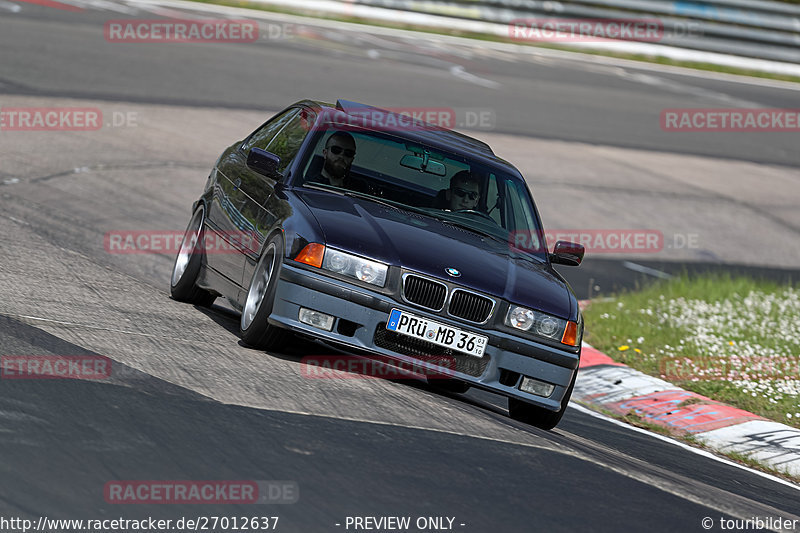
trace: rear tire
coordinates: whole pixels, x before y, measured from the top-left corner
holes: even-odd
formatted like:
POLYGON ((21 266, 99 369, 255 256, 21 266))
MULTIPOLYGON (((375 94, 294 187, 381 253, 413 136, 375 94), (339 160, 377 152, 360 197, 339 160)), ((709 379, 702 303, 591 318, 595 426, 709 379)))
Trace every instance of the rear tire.
POLYGON ((290 335, 288 331, 282 328, 269 324, 268 319, 272 311, 283 256, 284 246, 282 235, 278 233, 271 237, 265 246, 254 271, 248 290, 247 300, 243 309, 240 324, 240 334, 243 342, 249 346, 265 350, 279 350, 284 347, 290 335))
POLYGON ((173 268, 170 287, 171 297, 178 301, 206 307, 211 305, 216 298, 213 294, 197 286, 196 282, 202 266, 204 252, 202 245, 204 233, 204 222, 205 208, 201 203, 195 211, 184 234, 173 268))
POLYGON ((577 375, 577 369, 561 403, 561 407, 559 411, 551 411, 515 398, 508 398, 508 404, 509 416, 513 419, 526 423, 545 430, 550 430, 557 426, 566 410, 573 391, 577 375))

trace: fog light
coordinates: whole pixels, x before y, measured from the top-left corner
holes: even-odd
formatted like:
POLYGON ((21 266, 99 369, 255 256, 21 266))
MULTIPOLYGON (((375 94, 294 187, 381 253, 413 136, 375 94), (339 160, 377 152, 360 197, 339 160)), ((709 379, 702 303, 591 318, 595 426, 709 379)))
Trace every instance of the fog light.
POLYGON ((553 392, 555 388, 555 385, 538 380, 525 376, 524 376, 519 389, 525 392, 544 397, 549 397, 553 392))
POLYGON ((334 317, 323 313, 304 308, 301 308, 299 312, 299 321, 317 328, 328 331, 331 331, 334 321, 334 317))

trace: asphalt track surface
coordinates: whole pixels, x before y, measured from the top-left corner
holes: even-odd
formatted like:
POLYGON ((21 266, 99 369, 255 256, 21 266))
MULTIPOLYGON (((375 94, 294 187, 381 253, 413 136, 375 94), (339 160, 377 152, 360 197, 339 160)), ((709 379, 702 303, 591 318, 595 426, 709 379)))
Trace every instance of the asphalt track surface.
MULTIPOLYGON (((706 216, 703 249, 628 259, 636 264, 667 270, 711 268, 747 270, 770 277, 792 277, 800 262, 786 243, 797 233, 797 136, 768 134, 694 138, 664 134, 655 126, 660 108, 695 104, 718 108, 726 98, 771 107, 797 107, 798 91, 644 71, 550 58, 532 61, 464 47, 411 42, 358 32, 312 28, 296 39, 240 45, 113 44, 103 41, 103 23, 110 18, 159 18, 153 11, 113 12, 107 3, 73 13, 25 3, 19 11, 0 6, 0 106, 97 106, 105 115, 134 112, 138 122, 95 132, 0 132, 0 347, 3 355, 103 355, 114 361, 109 380, 0 380, 0 516, 71 518, 238 516, 279 516, 281 531, 342 531, 347 516, 449 516, 462 531, 701 531, 703 517, 720 518, 799 517, 798 489, 571 408, 555 432, 543 432, 508 419, 504 402, 486 393, 442 394, 424 384, 367 379, 311 380, 301 375, 299 359, 329 349, 299 339, 287 353, 268 354, 240 346, 236 333, 238 317, 222 304, 206 311, 168 299, 169 254, 110 254, 103 245, 104 233, 114 230, 182 230, 211 163, 225 146, 255 128, 271 112, 307 95, 330 101, 342 97, 388 106, 492 108, 497 124, 480 137, 504 141, 509 160, 536 165, 523 157, 528 147, 540 148, 554 179, 531 178, 543 217, 561 224, 568 213, 584 217, 577 227, 606 227, 621 210, 608 208, 602 195, 625 196, 655 185, 641 169, 665 159, 691 170, 725 164, 728 188, 706 183, 704 191, 723 189, 730 195, 725 201, 695 193, 694 202, 720 202, 719 217, 706 216), (299 486, 300 501, 284 505, 116 505, 105 502, 102 487, 111 480, 292 480, 299 486), (568 203, 582 193, 558 170, 558 158, 591 176, 593 164, 577 152, 580 147, 604 152, 622 173, 594 181, 595 203, 568 203), (756 226, 767 252, 749 246, 729 256, 711 244, 727 239, 726 227, 739 213, 756 225, 765 211, 773 226, 756 226), (771 187, 747 182, 749 171, 758 171, 782 184, 774 199, 747 192, 771 187), (629 177, 622 171, 646 159, 629 177)), ((643 275, 612 256, 566 272, 580 296, 584 286, 632 286, 643 275)), ((680 219, 689 209, 679 191, 664 205, 658 195, 638 194, 642 214, 680 219)), ((653 227, 639 214, 622 227, 653 227)))

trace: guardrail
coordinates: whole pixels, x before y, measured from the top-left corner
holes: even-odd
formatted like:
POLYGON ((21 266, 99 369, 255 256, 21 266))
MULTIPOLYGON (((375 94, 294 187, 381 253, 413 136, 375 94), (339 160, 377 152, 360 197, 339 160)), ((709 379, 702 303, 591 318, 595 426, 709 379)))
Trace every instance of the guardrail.
POLYGON ((613 20, 656 19, 663 30, 657 44, 800 64, 800 5, 764 0, 716 0, 694 1, 644 0, 572 0, 566 1, 538 0, 338 0, 344 3, 388 8, 398 10, 505 24, 511 26, 514 21, 521 23, 520 19, 613 20))

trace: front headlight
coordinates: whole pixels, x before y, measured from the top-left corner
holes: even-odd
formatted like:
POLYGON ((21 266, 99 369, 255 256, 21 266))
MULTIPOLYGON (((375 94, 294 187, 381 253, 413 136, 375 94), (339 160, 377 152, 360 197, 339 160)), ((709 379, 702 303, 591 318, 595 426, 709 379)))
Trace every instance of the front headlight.
POLYGON ((330 271, 357 279, 363 282, 383 287, 385 283, 388 268, 385 264, 369 260, 363 258, 326 247, 322 264, 322 268, 330 271))
POLYGON ((504 322, 507 326, 533 334, 537 336, 557 341, 572 346, 576 346, 580 344, 581 329, 578 323, 562 319, 537 311, 518 306, 510 305, 504 322))
POLYGON ((521 307, 511 306, 506 318, 506 324, 512 327, 525 331, 529 330, 535 324, 536 317, 533 311, 521 307))

